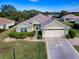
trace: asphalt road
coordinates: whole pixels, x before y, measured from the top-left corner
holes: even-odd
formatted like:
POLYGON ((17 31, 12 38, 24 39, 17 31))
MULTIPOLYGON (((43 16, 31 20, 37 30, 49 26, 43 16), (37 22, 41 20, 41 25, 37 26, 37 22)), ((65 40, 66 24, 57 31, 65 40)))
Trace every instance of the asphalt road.
POLYGON ((48 59, 79 59, 79 54, 77 52, 68 41, 63 38, 48 38, 46 39, 46 43, 47 49, 48 59))

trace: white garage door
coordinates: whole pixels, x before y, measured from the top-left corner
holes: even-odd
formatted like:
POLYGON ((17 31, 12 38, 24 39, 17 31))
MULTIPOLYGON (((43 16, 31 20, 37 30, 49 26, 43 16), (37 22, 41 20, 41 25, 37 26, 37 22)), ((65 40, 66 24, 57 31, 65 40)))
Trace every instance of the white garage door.
POLYGON ((45 31, 44 29, 43 36, 44 37, 63 37, 65 34, 64 35, 65 31, 64 29, 46 29, 45 31))

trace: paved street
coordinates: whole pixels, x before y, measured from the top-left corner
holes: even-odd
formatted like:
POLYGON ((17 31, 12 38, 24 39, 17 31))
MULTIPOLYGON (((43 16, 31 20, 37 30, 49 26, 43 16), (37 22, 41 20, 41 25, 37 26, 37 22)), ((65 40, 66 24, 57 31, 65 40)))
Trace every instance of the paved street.
POLYGON ((64 39, 59 38, 55 38, 51 39, 53 38, 48 38, 47 40, 46 38, 46 43, 48 56, 48 59, 79 59, 79 56, 76 50, 74 50, 70 43, 64 39))

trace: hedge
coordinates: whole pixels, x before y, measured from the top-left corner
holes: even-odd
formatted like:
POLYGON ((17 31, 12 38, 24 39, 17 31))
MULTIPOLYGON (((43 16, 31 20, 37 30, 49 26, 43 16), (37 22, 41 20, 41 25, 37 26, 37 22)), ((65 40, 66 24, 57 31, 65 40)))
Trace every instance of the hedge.
POLYGON ((9 37, 19 39, 23 39, 27 37, 33 37, 35 33, 36 32, 11 32, 9 35, 9 37))
POLYGON ((4 29, 0 29, 0 33, 6 30, 4 29))
POLYGON ((68 35, 66 35, 66 38, 75 38, 76 36, 76 32, 72 29, 70 29, 68 33, 68 35))

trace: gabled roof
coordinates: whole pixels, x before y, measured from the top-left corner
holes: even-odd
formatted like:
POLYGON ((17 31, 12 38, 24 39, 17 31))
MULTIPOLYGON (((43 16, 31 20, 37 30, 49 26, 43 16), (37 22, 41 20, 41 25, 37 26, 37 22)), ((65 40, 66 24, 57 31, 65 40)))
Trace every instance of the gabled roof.
POLYGON ((52 21, 51 18, 48 17, 42 14, 39 14, 35 16, 21 23, 28 25, 29 26, 31 26, 33 21, 39 21, 42 25, 43 27, 46 23, 47 24, 52 21))
POLYGON ((52 23, 56 22, 60 24, 66 28, 70 29, 70 27, 56 20, 52 21, 54 22, 51 22, 48 24, 42 27, 42 29, 51 24, 52 23))
POLYGON ((9 19, 3 18, 0 17, 0 25, 10 24, 11 23, 16 22, 14 21, 9 19))
MULTIPOLYGON (((31 26, 33 21, 39 21, 41 23, 42 27, 42 28, 47 25, 50 24, 50 23, 55 21, 56 20, 58 19, 54 18, 52 19, 42 14, 39 14, 35 16, 21 23, 20 24, 25 24, 23 25, 31 26)), ((63 24, 65 27, 69 27, 67 26, 63 24)), ((18 25, 19 25, 19 24, 18 24, 18 25)))

